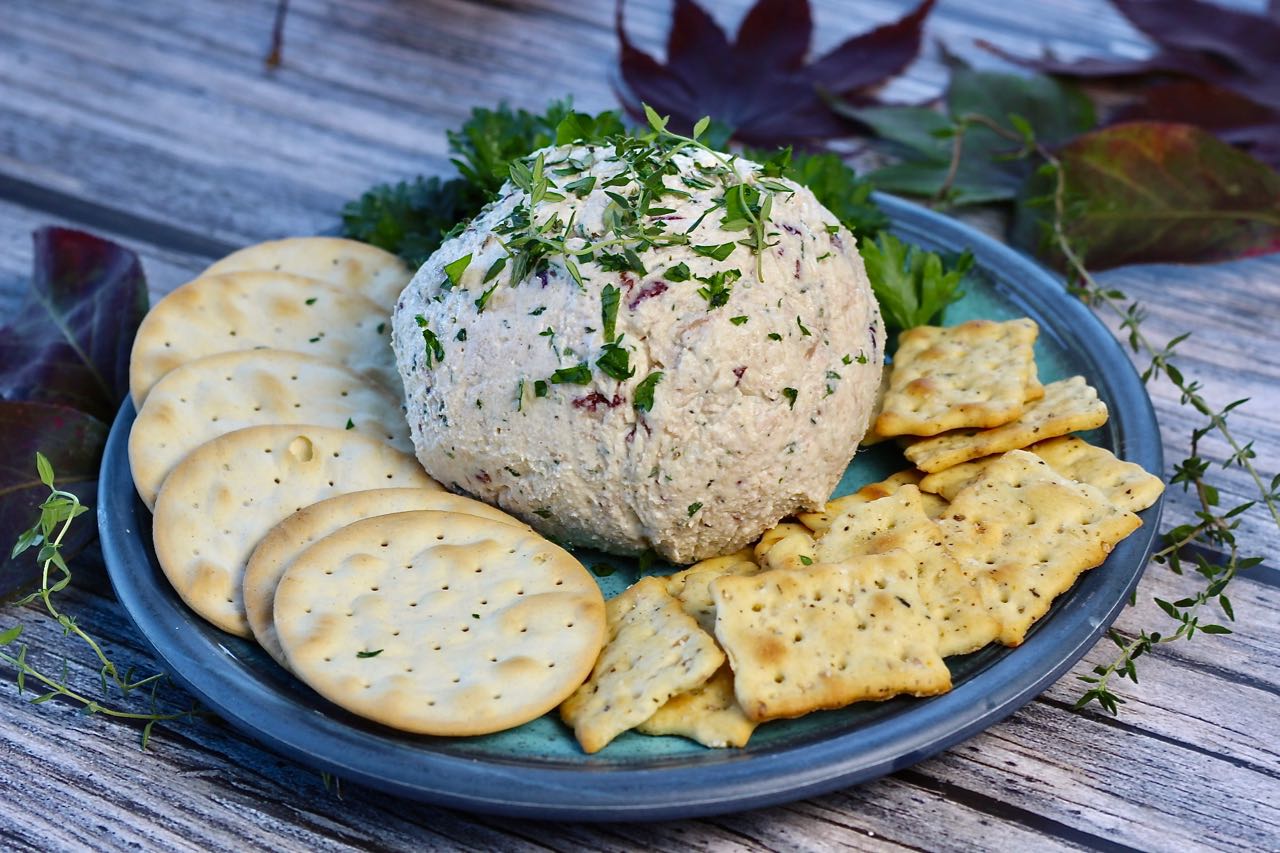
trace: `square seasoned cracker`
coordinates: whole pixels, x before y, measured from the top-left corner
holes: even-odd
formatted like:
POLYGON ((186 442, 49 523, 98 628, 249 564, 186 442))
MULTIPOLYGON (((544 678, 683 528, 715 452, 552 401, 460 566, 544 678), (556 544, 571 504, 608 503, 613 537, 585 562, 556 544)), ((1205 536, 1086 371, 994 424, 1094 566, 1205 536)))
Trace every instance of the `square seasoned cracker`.
POLYGON ((904 455, 920 469, 932 473, 981 457, 1014 449, 1020 449, 1041 440, 1104 425, 1108 415, 1106 406, 1081 376, 1046 384, 1044 398, 1027 406, 1021 417, 1014 421, 991 429, 979 430, 965 429, 942 434, 911 443, 904 451, 904 455))
POLYGON ((735 553, 700 561, 679 572, 663 578, 667 593, 678 600, 685 611, 696 620, 701 628, 709 634, 713 634, 715 614, 709 587, 711 581, 724 574, 747 575, 758 573, 762 568, 755 562, 752 547, 746 547, 735 553))
POLYGON ((811 533, 803 527, 801 532, 793 533, 774 542, 768 550, 759 554, 759 562, 763 571, 785 568, 802 568, 813 565, 815 561, 814 555, 816 543, 811 533))
MULTIPOLYGON (((909 469, 894 474, 882 481, 864 486, 856 492, 830 501, 820 511, 814 512, 797 513, 797 518, 811 531, 816 535, 821 535, 829 528, 833 519, 846 512, 852 507, 883 498, 893 494, 903 485, 919 485, 923 476, 922 472, 915 469, 909 469)), ((935 495, 928 494, 922 496, 925 511, 931 517, 936 517, 946 510, 946 502, 935 495)))
POLYGON ((690 691, 674 696, 651 717, 636 727, 636 731, 649 735, 672 735, 685 737, 711 748, 744 747, 758 724, 748 718, 735 698, 733 673, 729 665, 722 665, 706 683, 690 691))
POLYGON ((975 482, 958 494, 940 523, 951 554, 976 575, 988 609, 1001 623, 999 642, 1012 646, 1020 645, 1032 624, 1047 612, 1054 599, 1072 586, 1081 573, 1102 563, 1117 543, 1142 524, 1136 515, 1113 505, 1101 491, 1090 485, 1072 482, 1054 471, 1043 459, 1025 451, 1010 451, 989 466, 975 482))
POLYGON ((1097 487, 1115 506, 1136 513, 1153 505, 1164 490, 1164 481, 1136 464, 1118 459, 1109 451, 1071 435, 1040 442, 1029 449, 1047 462, 1056 471, 1069 479, 1097 487))
POLYGON ((584 752, 596 753, 620 734, 644 722, 673 696, 691 690, 706 682, 726 659, 712 637, 666 592, 664 578, 646 577, 606 603, 607 641, 586 683, 560 705, 561 718, 572 728, 584 752))
POLYGON ((951 430, 970 427, 989 428, 1008 423, 1022 414, 1036 371, 1033 346, 1039 330, 1034 321, 1025 318, 1003 322, 974 320, 950 327, 922 326, 903 331, 893 364, 889 388, 882 409, 875 422, 875 434, 882 436, 912 435, 932 436, 951 430))
POLYGON ((837 708, 859 701, 885 699, 904 693, 925 697, 950 690, 950 674, 938 652, 938 632, 919 593, 914 559, 903 550, 798 570, 776 570, 749 577, 720 577, 710 585, 716 606, 716 635, 728 656, 735 675, 735 696, 749 718, 757 721, 800 716, 814 710, 837 708))
POLYGON ((905 550, 916 562, 921 595, 939 631, 939 651, 944 657, 972 652, 992 642, 999 633, 999 622, 987 611, 973 570, 960 565, 946 546, 941 528, 925 513, 921 494, 917 488, 907 485, 888 497, 853 508, 835 519, 831 527, 817 543, 816 556, 821 563, 835 563, 863 555, 884 553, 897 549, 905 550))
MULTIPOLYGON (((919 489, 925 493, 932 493, 948 501, 953 500, 958 493, 978 479, 989 466, 1000 458, 1004 454, 995 454, 965 462, 925 475, 919 484, 919 489)), ((1027 449, 1032 450, 1035 444, 1027 449)))

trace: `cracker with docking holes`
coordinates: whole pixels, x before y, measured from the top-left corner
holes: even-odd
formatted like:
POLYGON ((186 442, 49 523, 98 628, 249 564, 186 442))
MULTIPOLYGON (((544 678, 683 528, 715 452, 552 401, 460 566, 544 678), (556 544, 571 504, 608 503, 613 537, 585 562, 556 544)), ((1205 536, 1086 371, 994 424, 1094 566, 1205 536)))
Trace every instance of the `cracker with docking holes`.
POLYGON ((1033 347, 1039 330, 1034 321, 1024 318, 1002 322, 976 319, 950 327, 922 326, 903 331, 892 364, 889 388, 881 411, 874 424, 878 436, 932 436, 947 431, 966 427, 989 428, 1008 423, 1022 414, 1036 370, 1033 347))
POLYGON ((325 427, 279 425, 250 427, 223 435, 197 448, 173 469, 162 485, 154 508, 153 539, 157 558, 168 579, 186 603, 202 617, 222 629, 242 637, 251 637, 242 595, 242 580, 247 562, 255 546, 273 526, 301 508, 341 493, 386 487, 436 487, 415 458, 357 432, 325 427))
POLYGON ((679 601, 686 613, 693 617, 708 634, 713 634, 715 614, 709 587, 711 581, 724 574, 747 575, 758 573, 762 568, 754 561, 753 548, 748 547, 732 554, 703 560, 681 571, 663 578, 667 592, 679 601))
POLYGON ((813 535, 805 528, 774 541, 768 550, 759 553, 758 558, 762 569, 769 570, 788 568, 802 568, 813 564, 816 545, 813 535))
POLYGON ((1092 429, 1105 424, 1108 415, 1106 405, 1099 399, 1096 391, 1079 376, 1046 384, 1044 398, 1028 405, 1022 415, 1015 421, 987 430, 960 430, 914 441, 904 449, 905 456, 920 469, 932 473, 981 457, 1010 450, 1024 448, 1038 441, 1080 430, 1092 429))
POLYGON ((432 510, 482 518, 527 529, 527 525, 502 511, 478 501, 449 493, 436 487, 375 489, 344 494, 304 507, 286 518, 270 530, 254 549, 247 563, 242 583, 242 593, 247 618, 255 639, 279 664, 289 668, 275 628, 273 612, 275 593, 280 580, 294 559, 313 543, 356 521, 366 518, 414 510, 432 510))
POLYGON ((858 701, 885 699, 904 693, 927 697, 950 690, 950 673, 938 652, 938 630, 919 595, 915 559, 901 550, 796 570, 777 570, 750 577, 722 577, 711 583, 717 611, 716 636, 728 656, 735 676, 735 695, 749 718, 758 721, 799 716, 817 710, 842 707, 858 701))
POLYGON ((737 701, 734 692, 732 671, 727 664, 721 666, 706 683, 692 690, 674 696, 647 720, 636 727, 636 731, 649 735, 672 735, 685 737, 710 748, 744 747, 758 724, 748 718, 737 701))
POLYGON ((1001 623, 999 641, 1010 646, 1020 645, 1032 624, 1047 612, 1054 599, 1072 586, 1081 573, 1104 562, 1114 545, 1142 524, 1136 515, 1113 505, 1099 489, 1073 482, 1056 473, 1043 459, 1024 451, 1009 451, 988 467, 976 481, 958 494, 940 523, 950 552, 976 576, 988 609, 1001 623))
POLYGON ((310 424, 357 430, 408 454, 414 451, 399 400, 379 385, 335 363, 312 356, 280 350, 263 349, 210 355, 182 365, 164 376, 150 392, 131 429, 129 440, 129 459, 136 487, 146 506, 152 507, 163 479, 178 462, 198 446, 218 436, 244 427, 275 424, 310 424))
POLYGON ((135 406, 140 407, 153 386, 168 372, 190 361, 217 353, 268 348, 299 352, 339 363, 378 382, 399 398, 404 394, 391 347, 389 315, 379 304, 341 287, 313 279, 277 272, 245 272, 198 278, 175 289, 155 304, 143 319, 133 345, 130 363, 130 389, 135 406))
POLYGON ((466 515, 422 509, 356 521, 311 545, 294 560, 280 581, 273 608, 277 630, 293 672, 325 698, 358 715, 407 732, 455 736, 486 734, 520 725, 551 710, 583 682, 600 651, 605 632, 605 607, 599 588, 584 567, 566 551, 525 528, 466 515))
POLYGON ((943 657, 972 652, 992 642, 999 633, 999 623, 987 610, 972 570, 963 567, 945 546, 942 528, 925 513, 921 494, 915 486, 905 485, 890 496, 852 508, 834 520, 832 526, 818 542, 816 558, 823 563, 841 562, 852 557, 903 549, 916 560, 921 595, 939 631, 939 650, 943 657))
POLYGON ((342 238, 317 236, 288 238, 260 243, 243 248, 216 262, 203 272, 203 276, 250 271, 284 272, 325 281, 363 295, 380 305, 387 314, 391 313, 401 292, 414 274, 399 257, 368 243, 342 238))
POLYGON ((644 578, 607 603, 608 640, 587 681, 560 706, 561 717, 573 729, 579 743, 588 754, 599 751, 620 734, 647 720, 674 696, 704 684, 726 660, 712 637, 666 592, 663 578, 651 577, 644 578))
POLYGON ((756 561, 760 562, 764 554, 768 552, 777 541, 795 534, 809 534, 808 529, 802 524, 794 522, 780 522, 773 527, 765 530, 753 548, 753 556, 756 561))
MULTIPOLYGON (((882 481, 864 486, 854 493, 829 501, 821 511, 797 513, 797 517, 809 530, 818 535, 825 533, 834 518, 862 504, 892 495, 903 485, 919 485, 923 474, 915 469, 908 469, 894 474, 882 481)), ((921 496, 924 508, 929 517, 936 517, 946 510, 946 502, 935 495, 926 494, 921 496)))

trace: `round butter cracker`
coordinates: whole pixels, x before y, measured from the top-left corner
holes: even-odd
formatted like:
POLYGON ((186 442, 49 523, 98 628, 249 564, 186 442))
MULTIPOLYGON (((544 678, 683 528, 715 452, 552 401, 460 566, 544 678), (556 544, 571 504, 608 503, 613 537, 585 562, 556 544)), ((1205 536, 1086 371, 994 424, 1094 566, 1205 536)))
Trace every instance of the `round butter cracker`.
POLYGON ((354 522, 372 517, 413 510, 436 510, 483 518, 499 523, 529 529, 524 523, 500 510, 478 501, 436 489, 388 488, 343 494, 300 509, 276 525, 255 548, 247 564, 242 585, 244 604, 251 629, 259 644, 282 666, 289 667, 275 629, 273 610, 275 594, 280 579, 296 557, 315 542, 354 522))
POLYGON ((196 359, 217 353, 268 348, 299 352, 337 362, 380 383, 399 398, 404 392, 390 347, 389 313, 376 303, 346 289, 314 279, 278 272, 244 272, 198 278, 177 288, 154 305, 139 327, 130 359, 130 391, 135 404, 139 409, 151 389, 167 372, 196 359))
POLYGON ((385 725, 414 733, 457 736, 485 734, 517 726, 548 712, 568 696, 588 677, 605 637, 605 606, 598 586, 573 556, 536 534, 511 525, 450 513, 418 511, 376 517, 353 523, 314 544, 295 559, 277 588, 274 611, 277 630, 293 672, 323 696, 352 712, 385 725))
POLYGON ((399 401, 384 388, 341 366, 313 356, 281 350, 262 349, 211 355, 183 365, 167 373, 150 392, 131 429, 129 444, 130 464, 137 490, 148 508, 153 507, 162 482, 172 468, 198 446, 218 436, 250 426, 277 424, 309 424, 351 429, 381 440, 406 453, 414 451, 399 401))
POLYGON ((379 304, 389 314, 404 287, 414 274, 399 257, 367 243, 337 237, 295 237, 259 243, 237 251, 210 266, 202 275, 213 275, 246 271, 277 271, 315 278, 355 291, 379 304))
POLYGON ((156 556, 167 577, 188 606, 217 627, 243 637, 251 637, 241 591, 244 569, 253 549, 271 528, 297 510, 341 493, 385 487, 439 488, 413 457, 354 431, 301 425, 251 427, 228 433, 200 446, 175 467, 161 487, 154 509, 153 538, 156 556))

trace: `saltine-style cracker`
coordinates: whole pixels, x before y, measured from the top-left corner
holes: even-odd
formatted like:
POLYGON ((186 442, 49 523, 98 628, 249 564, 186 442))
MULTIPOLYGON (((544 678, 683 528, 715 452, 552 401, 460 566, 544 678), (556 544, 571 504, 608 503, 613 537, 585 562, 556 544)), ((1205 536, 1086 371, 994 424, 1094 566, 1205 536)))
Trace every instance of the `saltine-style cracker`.
POLYGON ((314 279, 277 272, 244 272, 198 278, 179 287, 155 304, 140 325, 132 350, 130 365, 130 391, 135 404, 139 409, 154 384, 172 369, 196 359, 217 353, 267 348, 300 352, 338 363, 375 380, 400 398, 404 393, 390 344, 389 315, 379 304, 346 289, 314 279))
POLYGON ((197 448, 173 469, 165 480, 156 501, 153 522, 153 538, 156 555, 164 573, 186 603, 202 617, 222 629, 242 637, 251 637, 242 595, 242 578, 252 550, 272 527, 301 508, 344 492, 386 487, 430 488, 436 485, 414 458, 355 431, 322 427, 289 425, 250 427, 223 435, 197 448))
POLYGON ((710 635, 714 630, 715 611, 709 587, 711 581, 724 574, 749 575, 758 573, 762 568, 754 561, 753 548, 748 547, 732 554, 707 559, 694 564, 683 570, 663 578, 667 593, 679 601, 684 610, 697 621, 700 627, 710 635))
POLYGON ((903 331, 893 361, 889 387, 882 410, 875 422, 875 434, 882 436, 912 435, 929 437, 956 428, 991 428, 1010 422, 1022 414, 1036 370, 1033 347, 1039 330, 1034 321, 1024 318, 1004 322, 973 320, 951 327, 921 326, 903 331))
POLYGON ((815 710, 843 707, 856 701, 885 699, 903 692, 925 697, 950 690, 950 674, 938 651, 938 632, 918 591, 915 560, 902 550, 831 564, 819 564, 800 570, 777 570, 750 577, 721 577, 711 587, 716 606, 716 636, 728 656, 735 676, 735 695, 748 717, 756 721, 799 716, 815 710))
POLYGON ((758 555, 760 566, 765 570, 788 568, 801 568, 812 565, 816 561, 814 556, 816 544, 813 536, 806 528, 775 541, 769 549, 758 555))
POLYGON ((1073 585, 1081 573, 1102 563, 1116 543, 1142 524, 1136 515, 1112 505, 1101 491, 1092 486, 1071 482, 1054 471, 1043 459, 1024 451, 1010 451, 988 467, 976 481, 958 494, 940 523, 948 549, 977 579, 988 609, 1001 623, 999 642, 1012 646, 1020 645, 1032 624, 1047 612, 1054 599, 1073 585))
POLYGON ((210 355, 185 364, 167 373, 151 390, 130 431, 129 457, 136 488, 149 509, 164 478, 177 463, 198 446, 222 434, 250 426, 276 424, 310 424, 357 430, 409 454, 414 450, 399 401, 388 390, 337 364, 312 356, 280 350, 263 349, 210 355))
POLYGON ((434 511, 413 511, 359 520, 316 542, 297 557, 281 579, 275 599, 275 622, 292 671, 325 698, 355 713, 388 726, 415 733, 456 736, 484 734, 517 726, 553 709, 585 679, 604 641, 604 599, 590 574, 569 553, 528 529, 470 516, 434 511))
POLYGON ((247 563, 242 583, 242 593, 247 618, 255 639, 282 666, 289 668, 275 628, 273 613, 275 593, 281 578, 296 557, 312 544, 352 523, 366 518, 414 510, 432 510, 482 518, 527 529, 527 525, 502 511, 478 501, 449 493, 436 487, 376 489, 342 494, 302 508, 275 525, 255 547, 247 563))
POLYGON ((933 473, 973 459, 1009 450, 1023 448, 1038 441, 1076 431, 1099 427, 1107 421, 1107 407, 1080 375, 1046 385, 1044 398, 1027 406, 1022 416, 1008 424, 985 430, 959 430, 916 441, 905 448, 904 455, 921 470, 933 473))
POLYGON ((596 753, 620 734, 647 720, 674 696, 704 684, 725 661, 724 654, 715 643, 665 590, 664 580, 653 576, 644 578, 607 603, 607 642, 587 681, 560 706, 561 718, 573 729, 579 743, 586 753, 596 753))
POLYGON ((685 737, 711 748, 744 747, 758 724, 748 718, 737 701, 734 692, 732 671, 727 664, 721 666, 707 682, 692 690, 674 696, 647 720, 637 726, 636 731, 649 735, 672 735, 685 737))
POLYGON ((391 313, 397 299, 413 273, 399 257, 368 243, 343 238, 314 236, 288 238, 260 243, 243 248, 212 264, 202 275, 213 275, 249 271, 269 271, 289 273, 325 281, 363 295, 380 305, 387 314, 391 313))
POLYGON ((916 561, 921 595, 939 631, 939 652, 944 657, 972 652, 992 642, 999 633, 999 623, 987 610, 972 570, 964 567, 954 558, 945 544, 942 529, 924 511, 921 493, 914 486, 904 485, 892 495, 851 509, 834 520, 831 527, 818 542, 815 556, 822 563, 840 562, 854 557, 903 549, 916 561))
MULTIPOLYGON (((924 475, 914 468, 895 473, 882 481, 864 486, 854 493, 829 501, 821 511, 798 513, 797 518, 814 534, 821 535, 829 528, 833 519, 859 505, 892 495, 903 485, 918 485, 924 475)), ((929 517, 936 517, 946 510, 946 502, 935 495, 926 494, 921 496, 924 508, 929 517)))

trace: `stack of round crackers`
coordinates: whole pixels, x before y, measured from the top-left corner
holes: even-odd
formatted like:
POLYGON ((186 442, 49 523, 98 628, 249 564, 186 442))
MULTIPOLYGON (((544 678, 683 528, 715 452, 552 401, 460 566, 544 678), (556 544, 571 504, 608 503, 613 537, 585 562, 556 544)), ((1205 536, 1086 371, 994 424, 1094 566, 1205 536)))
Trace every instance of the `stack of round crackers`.
POLYGON ((300 238, 255 245, 225 258, 157 303, 139 328, 130 364, 131 395, 138 410, 128 446, 137 493, 152 512, 156 559, 180 596, 201 617, 227 632, 257 640, 272 657, 332 702, 365 717, 408 731, 444 735, 482 734, 522 724, 556 706, 584 681, 604 643, 604 604, 598 586, 576 559, 511 516, 478 501, 447 493, 424 472, 412 453, 390 341, 389 314, 411 273, 397 257, 362 243, 332 238, 300 238))

